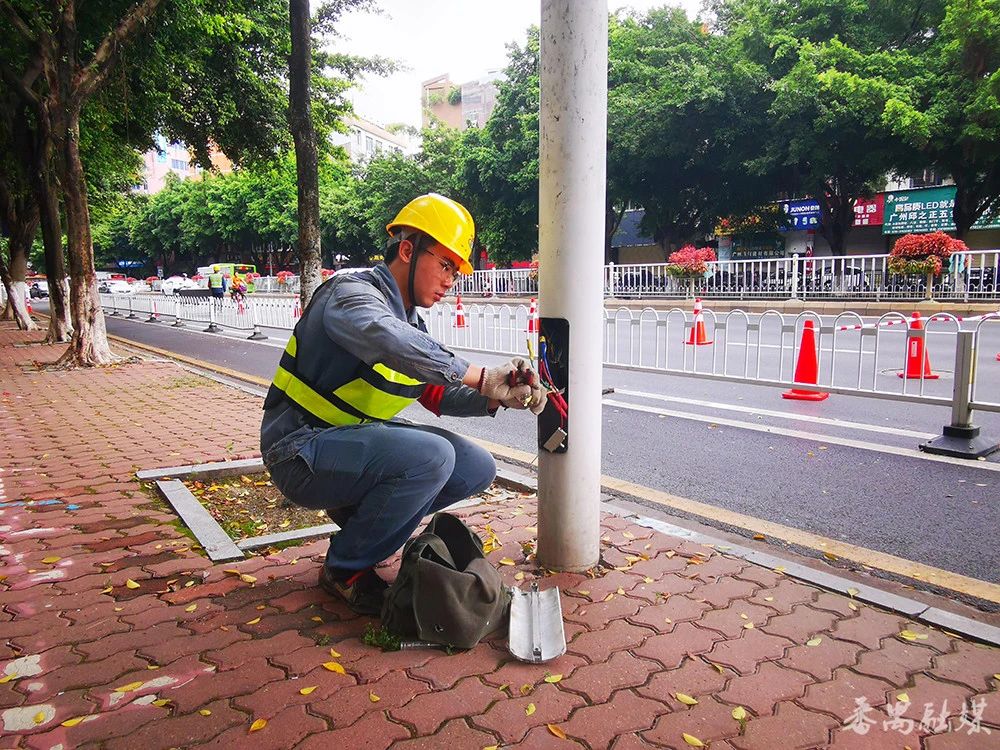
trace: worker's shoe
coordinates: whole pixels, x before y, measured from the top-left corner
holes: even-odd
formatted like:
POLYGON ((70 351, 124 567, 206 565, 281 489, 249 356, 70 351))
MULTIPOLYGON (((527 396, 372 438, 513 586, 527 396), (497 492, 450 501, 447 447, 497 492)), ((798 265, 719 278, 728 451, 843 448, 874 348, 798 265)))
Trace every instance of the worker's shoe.
POLYGON ((332 596, 344 600, 352 611, 359 614, 379 616, 381 612, 383 600, 388 584, 377 575, 371 568, 360 571, 335 571, 324 565, 320 569, 319 582, 321 588, 332 596))

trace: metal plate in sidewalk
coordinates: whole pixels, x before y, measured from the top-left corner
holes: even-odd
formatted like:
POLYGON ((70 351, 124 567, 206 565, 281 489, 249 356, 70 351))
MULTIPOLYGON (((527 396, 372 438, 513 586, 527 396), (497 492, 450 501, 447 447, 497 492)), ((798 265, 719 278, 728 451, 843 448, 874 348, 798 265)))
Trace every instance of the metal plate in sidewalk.
POLYGON ((509 651, 518 659, 525 662, 542 663, 558 657, 566 652, 566 645, 559 591, 558 587, 539 592, 537 583, 533 583, 530 591, 512 588, 509 635, 509 651))

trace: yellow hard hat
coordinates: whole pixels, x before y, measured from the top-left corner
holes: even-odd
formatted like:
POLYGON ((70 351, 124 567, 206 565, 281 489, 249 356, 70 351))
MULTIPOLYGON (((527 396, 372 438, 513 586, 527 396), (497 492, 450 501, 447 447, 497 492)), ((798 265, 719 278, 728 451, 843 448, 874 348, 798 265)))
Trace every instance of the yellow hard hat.
POLYGON ((213 270, 214 272, 218 272, 220 270, 220 266, 217 264, 215 265, 213 265, 213 270))
POLYGON ((396 227, 411 227, 427 234, 451 252, 461 273, 470 275, 473 270, 470 260, 474 244, 475 230, 474 222, 468 210, 457 202, 436 193, 431 193, 415 198, 402 208, 392 222, 387 225, 387 230, 391 236, 396 227))

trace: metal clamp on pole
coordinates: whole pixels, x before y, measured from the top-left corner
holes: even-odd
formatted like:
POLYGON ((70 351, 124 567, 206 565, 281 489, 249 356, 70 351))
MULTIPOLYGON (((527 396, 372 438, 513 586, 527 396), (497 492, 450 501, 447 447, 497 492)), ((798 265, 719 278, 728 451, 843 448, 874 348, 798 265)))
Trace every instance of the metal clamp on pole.
POLYGON ((951 424, 943 427, 942 435, 919 445, 920 450, 930 453, 961 458, 974 459, 987 456, 1000 448, 996 442, 980 436, 980 429, 972 424, 973 411, 970 405, 972 388, 975 378, 975 354, 974 341, 975 333, 971 331, 959 331, 956 350, 951 424))

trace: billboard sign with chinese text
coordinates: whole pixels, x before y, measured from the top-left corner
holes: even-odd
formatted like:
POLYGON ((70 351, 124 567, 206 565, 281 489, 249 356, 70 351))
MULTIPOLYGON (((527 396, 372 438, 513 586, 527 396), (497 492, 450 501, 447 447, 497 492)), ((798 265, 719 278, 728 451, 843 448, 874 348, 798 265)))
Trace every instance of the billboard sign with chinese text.
POLYGON ((866 226, 879 226, 883 224, 885 198, 884 194, 878 194, 871 198, 860 198, 856 199, 854 209, 854 221, 853 226, 857 227, 866 226))
POLYGON ((771 235, 759 235, 755 236, 738 236, 733 238, 731 260, 761 260, 785 257, 785 239, 780 237, 776 238, 771 235))
POLYGON ((785 201, 782 206, 785 216, 785 230, 815 230, 820 224, 821 213, 818 201, 813 199, 785 201))
POLYGON ((924 233, 936 231, 954 231, 955 227, 952 216, 955 200, 955 188, 951 186, 901 191, 885 193, 883 235, 897 235, 911 233, 924 233))
MULTIPOLYGON (((889 192, 885 194, 883 234, 892 235, 941 231, 950 232, 955 230, 953 215, 956 191, 954 186, 939 187, 902 191, 889 192)), ((993 229, 1000 228, 1000 216, 983 216, 972 225, 973 230, 993 229)))

